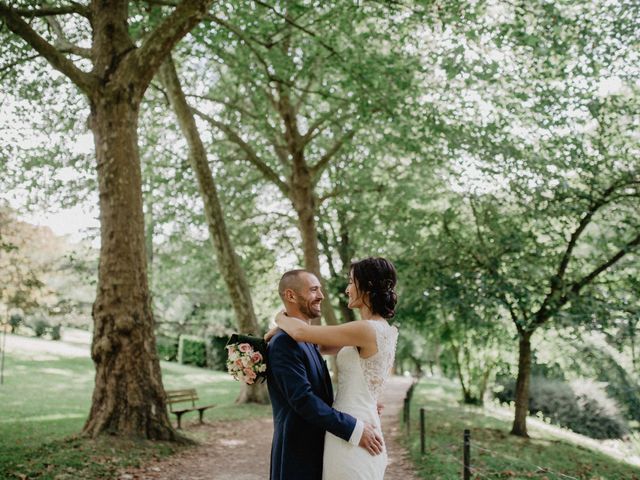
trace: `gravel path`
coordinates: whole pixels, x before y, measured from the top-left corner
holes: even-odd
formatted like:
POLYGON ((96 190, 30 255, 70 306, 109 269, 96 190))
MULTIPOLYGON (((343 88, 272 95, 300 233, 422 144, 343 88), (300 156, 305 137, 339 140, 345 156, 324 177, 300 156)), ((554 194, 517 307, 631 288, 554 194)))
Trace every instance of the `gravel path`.
POLYGON ((382 426, 389 457, 389 463, 385 475, 385 480, 416 480, 419 478, 416 473, 407 451, 399 442, 403 435, 403 431, 400 420, 402 413, 404 398, 406 393, 413 381, 411 377, 404 377, 396 376, 389 379, 382 397, 382 402, 384 405, 384 409, 382 413, 382 426))
MULTIPOLYGON (((271 418, 265 419, 228 422, 217 422, 209 424, 186 423, 186 430, 201 439, 200 445, 159 461, 151 462, 138 469, 129 469, 120 473, 119 480, 268 480, 270 449, 273 427, 271 418)), ((410 461, 398 441, 402 434, 399 418, 401 412, 405 393, 411 384, 411 378, 391 377, 382 398, 384 409, 382 415, 382 422, 389 458, 389 466, 384 480, 418 480, 410 461)))

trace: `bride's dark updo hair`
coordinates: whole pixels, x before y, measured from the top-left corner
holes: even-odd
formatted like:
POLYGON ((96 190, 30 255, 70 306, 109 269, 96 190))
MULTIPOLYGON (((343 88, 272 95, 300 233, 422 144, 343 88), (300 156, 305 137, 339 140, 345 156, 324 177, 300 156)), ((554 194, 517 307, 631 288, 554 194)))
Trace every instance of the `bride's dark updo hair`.
POLYGON ((352 273, 356 288, 361 295, 368 294, 369 302, 367 306, 371 309, 372 313, 379 315, 384 318, 392 318, 395 314, 395 308, 397 301, 397 296, 395 290, 397 279, 396 269, 392 263, 384 258, 380 257, 370 257, 359 261, 353 262, 350 269, 352 273))

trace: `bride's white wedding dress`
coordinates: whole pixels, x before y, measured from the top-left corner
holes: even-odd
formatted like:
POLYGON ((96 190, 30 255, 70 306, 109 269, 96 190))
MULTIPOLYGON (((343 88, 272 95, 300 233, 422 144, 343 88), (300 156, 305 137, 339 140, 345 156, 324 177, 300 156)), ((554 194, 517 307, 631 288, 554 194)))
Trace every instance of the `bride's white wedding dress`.
MULTIPOLYGON (((342 412, 347 413, 365 422, 375 425, 381 434, 380 418, 377 412, 377 400, 389 375, 394 359, 398 334, 397 327, 389 326, 386 321, 371 320, 367 322, 375 329, 378 349, 377 353, 365 359, 361 358, 356 347, 343 347, 337 355, 338 385, 336 397, 333 407, 342 412)), ((323 480, 382 480, 388 461, 386 449, 381 454, 373 456, 365 449, 351 444, 327 432, 325 438, 323 470, 323 480)))

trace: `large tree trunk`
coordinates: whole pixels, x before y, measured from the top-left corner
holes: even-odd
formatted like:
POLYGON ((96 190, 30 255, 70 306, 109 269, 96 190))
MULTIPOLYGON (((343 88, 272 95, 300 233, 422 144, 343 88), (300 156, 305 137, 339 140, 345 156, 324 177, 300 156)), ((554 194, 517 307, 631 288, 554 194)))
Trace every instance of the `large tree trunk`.
MULTIPOLYGON (((316 212, 316 200, 313 185, 308 167, 302 156, 302 151, 294 157, 291 191, 291 200, 298 217, 298 227, 301 235, 303 251, 304 268, 314 273, 320 281, 325 298, 321 306, 323 316, 327 325, 339 325, 332 303, 328 286, 320 271, 320 255, 318 237, 315 218, 316 212)), ((336 356, 329 356, 329 367, 333 373, 333 378, 337 380, 338 374, 336 356)), ((313 323, 320 324, 320 319, 314 319, 313 323)))
POLYGON ((175 44, 195 26, 206 13, 212 0, 184 0, 146 36, 138 48, 129 34, 128 15, 128 1, 122 0, 99 1, 92 0, 88 6, 75 2, 76 11, 89 19, 92 37, 90 49, 78 49, 93 62, 92 72, 86 72, 34 30, 17 10, 0 3, 0 16, 11 31, 23 39, 55 68, 67 76, 89 99, 91 110, 90 126, 93 132, 96 153, 101 225, 101 245, 97 292, 93 308, 94 330, 91 353, 96 367, 95 385, 91 409, 82 433, 95 437, 104 432, 120 435, 166 440, 180 438, 171 427, 166 409, 159 362, 156 351, 153 318, 148 287, 139 154, 137 144, 137 123, 140 101, 150 81, 175 44))
POLYGON ((126 91, 116 91, 92 104, 91 125, 96 147, 100 205, 101 245, 97 296, 93 308, 94 331, 91 352, 96 368, 95 385, 91 410, 82 432, 93 437, 103 432, 109 432, 145 438, 170 440, 177 438, 168 417, 155 341, 153 316, 151 311, 147 275, 139 156, 137 142, 137 124, 139 103, 128 95, 126 91))
MULTIPOLYGON (((320 280, 325 298, 322 304, 322 313, 326 323, 330 325, 337 325, 338 321, 330 301, 330 293, 320 271, 320 252, 315 218, 317 206, 312 172, 306 160, 304 150, 305 146, 299 130, 296 110, 292 105, 289 95, 288 87, 278 84, 278 111, 283 121, 284 131, 284 138, 291 161, 291 176, 289 180, 289 191, 290 199, 298 217, 298 226, 301 236, 303 252, 304 267, 315 274, 320 280)), ((289 51, 288 38, 282 45, 283 51, 289 51)))
MULTIPOLYGON (((172 59, 168 58, 159 71, 159 75, 179 123, 181 130, 189 145, 189 161, 197 179, 200 194, 203 200, 206 219, 215 255, 231 299, 238 327, 241 333, 256 335, 260 332, 253 307, 250 290, 238 257, 229 236, 224 215, 213 176, 207 160, 207 155, 194 118, 183 91, 172 59)), ((237 403, 245 403, 249 402, 268 403, 268 394, 265 384, 247 385, 243 384, 237 403)))
POLYGON ((528 413, 529 401, 529 392, 531 365, 531 337, 533 332, 525 332, 521 331, 519 334, 519 348, 518 371, 515 396, 515 416, 511 432, 511 434, 524 437, 528 437, 526 421, 528 413))
POLYGON ((338 323, 334 310, 331 304, 330 295, 326 282, 320 273, 320 255, 315 217, 316 213, 316 201, 310 174, 304 160, 298 161, 294 160, 294 171, 291 191, 292 197, 291 199, 298 218, 298 226, 301 236, 303 251, 304 268, 315 274, 320 280, 325 298, 322 304, 323 317, 328 325, 337 325, 338 323))
MULTIPOLYGON (((339 236, 338 251, 341 261, 343 269, 344 283, 345 289, 348 281, 348 278, 354 254, 353 247, 351 243, 351 238, 349 234, 348 223, 345 211, 339 208, 337 214, 339 225, 339 236)), ((355 321, 356 317, 354 311, 348 307, 348 298, 342 289, 339 293, 339 306, 344 318, 346 322, 355 321)))
POLYGON ((153 241, 155 230, 155 219, 153 213, 153 200, 152 193, 149 193, 146 203, 145 214, 146 225, 145 228, 145 242, 147 258, 147 274, 148 278, 153 279, 153 262, 154 258, 153 241))

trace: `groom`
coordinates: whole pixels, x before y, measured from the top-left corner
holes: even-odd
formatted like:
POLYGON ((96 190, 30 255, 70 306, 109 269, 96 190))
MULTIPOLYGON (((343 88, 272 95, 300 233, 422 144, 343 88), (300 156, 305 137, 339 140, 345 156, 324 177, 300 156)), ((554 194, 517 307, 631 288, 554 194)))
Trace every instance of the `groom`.
MULTIPOLYGON (((315 344, 297 342, 281 330, 268 343, 268 364, 267 381, 273 411, 274 429, 271 456, 270 480, 321 480, 322 474, 325 430, 351 443, 365 448, 372 454, 379 454, 382 450, 382 439, 373 426, 332 408, 333 392, 328 370, 315 344)), ((304 270, 293 270, 285 273, 279 282, 279 292, 287 314, 308 321, 321 315, 320 305, 323 299, 320 282, 316 276, 304 270)))

